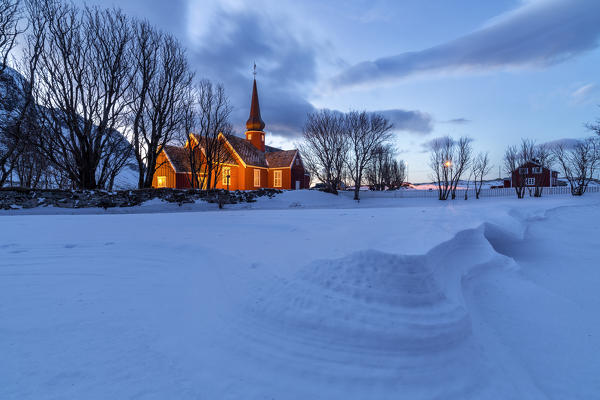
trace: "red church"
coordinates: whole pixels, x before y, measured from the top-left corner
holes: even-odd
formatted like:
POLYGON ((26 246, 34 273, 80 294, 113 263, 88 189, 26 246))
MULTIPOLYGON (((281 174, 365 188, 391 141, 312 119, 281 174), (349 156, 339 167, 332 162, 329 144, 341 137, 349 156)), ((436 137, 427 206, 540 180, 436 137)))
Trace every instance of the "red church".
MULTIPOLYGON (((285 150, 265 145, 265 124, 261 117, 256 80, 254 79, 251 101, 250 114, 246 124, 245 139, 232 135, 219 134, 227 153, 225 161, 221 163, 219 175, 212 178, 218 189, 239 190, 252 190, 262 188, 291 189, 305 189, 310 187, 310 175, 306 172, 299 150, 285 150)), ((165 146, 158 156, 157 165, 161 165, 154 174, 153 187, 158 188, 174 188, 183 189, 191 187, 191 172, 189 148, 191 142, 202 150, 198 156, 201 162, 205 161, 202 148, 202 138, 195 134, 191 133, 186 146, 165 146)))

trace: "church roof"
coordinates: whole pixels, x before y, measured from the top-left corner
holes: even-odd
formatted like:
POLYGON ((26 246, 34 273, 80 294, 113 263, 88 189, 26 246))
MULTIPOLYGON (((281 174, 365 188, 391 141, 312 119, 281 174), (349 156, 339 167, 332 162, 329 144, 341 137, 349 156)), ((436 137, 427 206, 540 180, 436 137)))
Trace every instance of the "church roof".
POLYGON ((266 161, 265 154, 256 148, 252 143, 245 139, 232 135, 225 135, 227 140, 235 151, 238 154, 245 164, 254 166, 267 168, 268 166, 266 161))
MULTIPOLYGON (((229 151, 224 151, 220 158, 222 163, 231 164, 236 164, 237 162, 233 156, 231 155, 229 151)), ((197 134, 193 133, 190 135, 193 136, 196 141, 199 145, 199 146, 205 154, 206 152, 206 138, 197 134)))
POLYGON ((297 150, 289 150, 285 151, 279 150, 281 151, 269 152, 265 153, 265 157, 269 168, 274 168, 289 167, 292 163, 295 156, 296 156, 297 150))
MULTIPOLYGON (((266 145, 266 152, 262 152, 254 147, 252 143, 243 138, 232 135, 224 135, 227 141, 233 149, 246 165, 265 168, 279 168, 290 167, 298 150, 284 150, 266 145)), ((191 172, 191 168, 188 151, 185 147, 166 145, 163 149, 167 158, 176 172, 191 172)), ((230 157, 222 162, 233 164, 237 163, 233 157, 230 157)), ((202 147, 203 139, 197 135, 193 134, 196 139, 200 141, 202 147)))
POLYGON ((190 164, 189 157, 187 150, 183 147, 169 145, 165 145, 163 149, 164 153, 176 172, 190 172, 191 168, 190 164))

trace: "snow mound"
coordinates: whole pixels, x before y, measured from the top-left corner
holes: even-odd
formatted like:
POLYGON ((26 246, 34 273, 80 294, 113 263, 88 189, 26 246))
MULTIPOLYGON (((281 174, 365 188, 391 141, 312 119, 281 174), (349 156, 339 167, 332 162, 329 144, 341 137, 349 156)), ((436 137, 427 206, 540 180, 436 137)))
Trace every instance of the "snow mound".
POLYGON ((292 382, 300 376, 312 384, 298 389, 299 395, 308 398, 397 398, 398 392, 411 399, 473 399, 496 398, 498 391, 508 393, 506 381, 487 358, 474 338, 470 317, 464 304, 460 290, 462 280, 480 266, 495 267, 511 264, 508 258, 496 253, 485 238, 483 226, 477 229, 465 231, 426 255, 395 255, 371 250, 355 253, 340 259, 318 261, 308 265, 290 279, 281 279, 276 283, 259 289, 253 300, 241 307, 237 334, 242 339, 236 352, 244 355, 249 363, 261 366, 261 376, 278 376, 278 382, 263 383, 274 388, 265 393, 282 393, 287 382, 292 382), (465 251, 472 257, 465 269, 458 262, 439 263, 456 253, 465 251))
POLYGON ((328 193, 315 190, 291 190, 285 191, 271 198, 259 198, 252 208, 268 208, 272 209, 301 208, 334 208, 347 207, 354 204, 347 198, 340 195, 335 195, 328 193))
POLYGON ((286 339, 295 339, 301 342, 308 337, 313 337, 327 344, 376 352, 384 347, 391 354, 398 352, 419 353, 423 350, 446 348, 449 344, 463 341, 469 330, 467 316, 463 307, 448 301, 437 285, 422 256, 398 256, 367 250, 341 259, 317 262, 302 271, 297 278, 270 290, 248 311, 264 321, 275 321, 275 331, 292 331, 292 337, 285 335, 286 339), (273 297, 280 300, 273 303, 273 297))

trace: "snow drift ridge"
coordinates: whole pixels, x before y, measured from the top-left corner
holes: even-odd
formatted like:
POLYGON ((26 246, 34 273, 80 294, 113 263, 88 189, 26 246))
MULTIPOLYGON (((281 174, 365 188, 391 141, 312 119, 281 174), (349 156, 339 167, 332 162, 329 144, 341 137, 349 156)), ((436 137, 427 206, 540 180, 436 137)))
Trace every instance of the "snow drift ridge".
MULTIPOLYGON (((482 350, 472 329, 470 316, 463 297, 463 282, 473 278, 481 271, 493 268, 515 268, 515 261, 495 251, 485 234, 493 225, 485 224, 477 228, 461 231, 452 239, 438 246, 424 255, 395 255, 372 250, 359 252, 340 259, 316 261, 298 272, 294 279, 283 280, 255 292, 253 300, 240 307, 239 318, 242 322, 235 331, 240 347, 235 350, 248 363, 260 366, 260 373, 250 381, 262 381, 262 377, 279 376, 277 382, 264 380, 265 394, 285 392, 286 376, 290 385, 299 375, 311 384, 295 390, 299 398, 397 398, 397 393, 403 393, 403 398, 420 399, 474 399, 497 398, 498 393, 516 393, 495 363, 482 350)), ((496 236, 503 231, 493 228, 496 236)), ((253 368, 242 368, 245 374, 253 368)))

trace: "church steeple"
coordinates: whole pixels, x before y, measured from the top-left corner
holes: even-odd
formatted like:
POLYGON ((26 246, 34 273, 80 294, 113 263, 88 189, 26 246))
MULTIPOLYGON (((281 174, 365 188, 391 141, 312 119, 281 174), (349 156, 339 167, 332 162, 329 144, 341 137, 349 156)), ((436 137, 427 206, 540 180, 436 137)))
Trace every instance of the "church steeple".
POLYGON ((257 88, 256 79, 254 79, 251 103, 250 113, 249 118, 246 123, 247 130, 252 131, 261 131, 265 128, 265 124, 261 117, 257 88))
POLYGON ((254 64, 254 77, 252 95, 250 113, 249 118, 246 123, 246 139, 252 143, 256 148, 263 152, 265 151, 265 134, 264 132, 265 124, 261 117, 257 88, 256 77, 256 64, 254 64))

